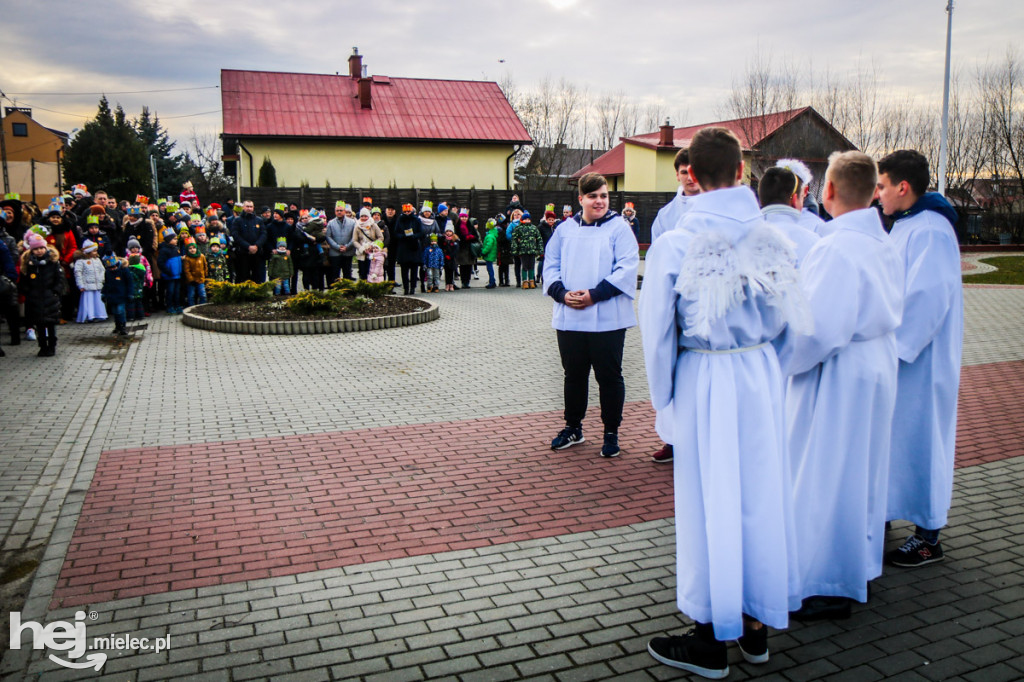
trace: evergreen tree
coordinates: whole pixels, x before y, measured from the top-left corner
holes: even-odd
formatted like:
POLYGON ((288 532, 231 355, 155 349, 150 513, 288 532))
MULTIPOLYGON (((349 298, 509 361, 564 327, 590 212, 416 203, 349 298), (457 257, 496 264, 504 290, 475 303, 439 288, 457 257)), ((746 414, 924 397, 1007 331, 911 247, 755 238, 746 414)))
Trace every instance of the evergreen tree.
MULTIPOLYGON (((151 116, 149 107, 143 106, 141 116, 134 121, 134 127, 141 141, 146 147, 148 155, 154 157, 157 172, 158 192, 160 196, 172 195, 176 197, 180 193, 183 183, 190 178, 186 154, 172 154, 176 143, 170 140, 167 132, 160 122, 158 116, 151 116)), ((140 193, 149 194, 149 190, 140 193)))
POLYGON ((258 173, 258 187, 277 187, 276 169, 271 162, 268 156, 265 157, 258 173))
POLYGON ((65 156, 65 176, 69 184, 85 183, 91 190, 104 189, 113 196, 131 200, 139 193, 148 193, 151 185, 151 175, 147 151, 131 123, 127 121, 123 108, 119 104, 112 114, 105 95, 99 102, 97 116, 82 128, 68 146, 65 156))

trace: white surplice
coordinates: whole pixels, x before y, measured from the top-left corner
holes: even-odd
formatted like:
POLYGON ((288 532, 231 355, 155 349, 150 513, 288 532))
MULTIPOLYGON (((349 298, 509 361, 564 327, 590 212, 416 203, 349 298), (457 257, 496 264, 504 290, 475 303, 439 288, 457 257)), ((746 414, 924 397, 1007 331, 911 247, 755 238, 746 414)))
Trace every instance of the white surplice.
POLYGON ((735 639, 741 635, 743 612, 775 628, 786 628, 796 583, 790 480, 784 441, 783 384, 775 350, 770 343, 801 308, 792 245, 779 231, 765 224, 750 188, 740 187, 718 190, 692 197, 680 227, 663 234, 648 251, 639 314, 652 407, 671 415, 673 438, 678 608, 695 620, 713 624, 717 639, 735 639))
POLYGON ((963 305, 959 247, 953 226, 936 211, 926 210, 895 222, 890 234, 904 261, 906 275, 903 321, 896 332, 899 360, 898 392, 892 437, 888 505, 888 520, 908 520, 924 528, 935 530, 946 525, 952 492, 958 392, 962 354, 963 324, 963 305))
POLYGON ((875 209, 869 208, 846 213, 831 221, 832 233, 813 246, 800 267, 801 280, 814 316, 814 332, 803 336, 788 330, 776 344, 783 373, 791 376, 786 395, 787 438, 793 477, 794 512, 802 598, 817 595, 867 600, 867 582, 881 575, 884 544, 889 454, 898 365, 894 332, 900 322, 903 302, 903 264, 875 209))
POLYGON ((802 219, 804 213, 789 206, 775 204, 762 208, 762 212, 767 222, 782 231, 795 245, 798 267, 809 250, 816 244, 820 238, 818 234, 804 226, 802 219))
POLYGON ((659 210, 652 225, 651 234, 651 243, 653 244, 661 235, 670 230, 675 229, 685 212, 688 204, 688 197, 684 194, 681 185, 676 192, 676 196, 659 210))

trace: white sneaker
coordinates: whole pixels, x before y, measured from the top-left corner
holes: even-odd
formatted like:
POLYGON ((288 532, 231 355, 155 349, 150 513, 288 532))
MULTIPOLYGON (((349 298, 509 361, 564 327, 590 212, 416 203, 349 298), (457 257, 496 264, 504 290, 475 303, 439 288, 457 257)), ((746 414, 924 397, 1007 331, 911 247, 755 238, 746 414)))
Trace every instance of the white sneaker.
POLYGON ((37 340, 36 334, 34 328, 29 327, 26 332, 26 340, 32 341, 37 340))

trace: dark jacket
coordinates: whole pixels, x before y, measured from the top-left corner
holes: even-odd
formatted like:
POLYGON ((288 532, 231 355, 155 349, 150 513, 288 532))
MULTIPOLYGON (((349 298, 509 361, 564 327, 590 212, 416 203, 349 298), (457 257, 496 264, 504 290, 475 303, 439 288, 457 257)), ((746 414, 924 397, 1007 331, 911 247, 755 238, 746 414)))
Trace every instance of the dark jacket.
POLYGON ((455 231, 460 241, 460 245, 459 252, 457 256, 457 264, 462 265, 473 265, 476 261, 476 257, 472 251, 472 244, 480 245, 479 234, 476 227, 476 223, 475 219, 471 219, 464 225, 460 222, 455 224, 455 231))
POLYGON ((159 247, 157 257, 157 264, 163 280, 180 280, 183 272, 183 265, 180 253, 176 246, 168 242, 162 242, 159 247))
POLYGON ((255 245, 262 250, 267 242, 267 230, 262 219, 253 214, 243 212, 232 222, 231 231, 235 250, 248 255, 249 246, 255 245))
POLYGON ((127 303, 132 299, 133 289, 133 279, 128 267, 120 259, 116 268, 106 268, 102 295, 105 305, 118 305, 127 303))
POLYGON ((417 214, 403 214, 399 215, 393 240, 397 242, 396 258, 399 263, 421 264, 421 253, 420 242, 422 234, 422 224, 417 214))
POLYGON ((34 257, 30 251, 24 251, 21 260, 21 276, 18 284, 25 296, 26 316, 33 324, 54 325, 60 321, 61 297, 67 292, 67 281, 56 250, 51 245, 41 258, 34 257))

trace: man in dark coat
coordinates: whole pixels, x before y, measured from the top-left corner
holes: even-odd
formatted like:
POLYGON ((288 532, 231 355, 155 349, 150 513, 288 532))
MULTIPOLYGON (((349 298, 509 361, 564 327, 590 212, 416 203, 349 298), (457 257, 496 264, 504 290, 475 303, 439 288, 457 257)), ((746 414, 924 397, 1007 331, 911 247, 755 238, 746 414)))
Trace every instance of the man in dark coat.
POLYGON ((252 281, 260 284, 266 280, 266 260, 262 252, 267 240, 267 232, 263 220, 254 214, 254 203, 250 200, 243 202, 243 211, 232 223, 232 236, 235 247, 235 276, 237 282, 252 281))

